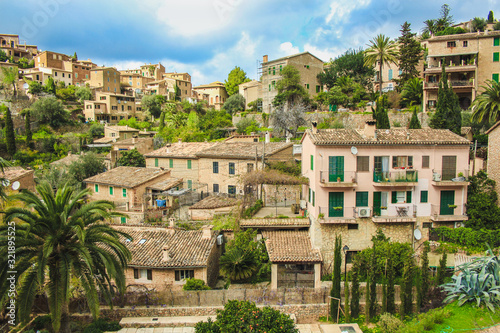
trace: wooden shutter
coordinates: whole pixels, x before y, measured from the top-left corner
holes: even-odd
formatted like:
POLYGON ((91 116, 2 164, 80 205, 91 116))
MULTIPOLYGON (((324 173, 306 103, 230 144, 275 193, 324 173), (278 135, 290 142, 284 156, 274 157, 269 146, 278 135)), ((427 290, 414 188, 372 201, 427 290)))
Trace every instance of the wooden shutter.
POLYGON ((150 270, 147 270, 147 278, 148 280, 152 280, 152 270, 148 269, 150 270))
POLYGON ((406 203, 411 203, 412 199, 412 193, 411 191, 407 191, 406 194, 406 203))
POLYGON ((391 192, 392 194, 392 198, 391 203, 397 203, 397 191, 393 191, 391 192))
POLYGON ((409 166, 413 167, 413 156, 408 156, 408 166, 409 166))
POLYGON ((393 168, 397 168, 398 167, 397 156, 393 156, 392 166, 393 168))
POLYGON ((139 270, 138 269, 134 269, 134 279, 139 279, 139 270))

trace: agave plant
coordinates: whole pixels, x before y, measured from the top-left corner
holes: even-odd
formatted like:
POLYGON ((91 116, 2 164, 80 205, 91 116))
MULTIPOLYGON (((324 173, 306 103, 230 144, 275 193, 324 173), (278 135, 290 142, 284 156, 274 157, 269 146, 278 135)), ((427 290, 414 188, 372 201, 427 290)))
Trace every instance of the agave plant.
POLYGON ((493 254, 491 250, 488 250, 488 256, 483 257, 476 259, 470 263, 463 264, 458 267, 460 273, 456 276, 452 276, 453 282, 442 285, 448 295, 443 302, 447 303, 457 300, 459 306, 469 302, 476 302, 479 307, 482 301, 493 313, 496 306, 500 306, 500 259, 493 254))

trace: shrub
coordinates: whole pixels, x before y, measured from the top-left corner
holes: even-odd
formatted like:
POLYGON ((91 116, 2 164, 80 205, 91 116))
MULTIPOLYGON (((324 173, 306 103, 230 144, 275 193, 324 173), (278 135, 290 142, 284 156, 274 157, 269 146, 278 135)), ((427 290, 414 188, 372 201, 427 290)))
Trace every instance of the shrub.
POLYGON ((83 333, 101 333, 111 331, 118 331, 122 328, 121 327, 117 322, 113 322, 108 319, 102 318, 100 318, 88 325, 83 331, 83 333))
POLYGON ((263 206, 263 201, 259 199, 260 200, 257 200, 253 206, 249 207, 244 211, 243 216, 245 218, 250 218, 258 212, 263 206))
POLYGON ((191 278, 187 279, 183 287, 183 290, 210 290, 211 288, 205 284, 206 283, 202 280, 200 279, 191 278))
POLYGON ((381 316, 378 323, 378 327, 385 333, 395 333, 403 326, 403 322, 400 319, 393 315, 388 313, 385 313, 381 315, 381 316))

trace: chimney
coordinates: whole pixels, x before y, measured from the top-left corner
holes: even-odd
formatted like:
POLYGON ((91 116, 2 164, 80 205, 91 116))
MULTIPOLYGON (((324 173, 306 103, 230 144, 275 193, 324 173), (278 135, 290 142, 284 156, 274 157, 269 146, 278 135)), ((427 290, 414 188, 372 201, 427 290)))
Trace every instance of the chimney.
POLYGON ((169 221, 169 226, 170 228, 174 228, 175 222, 175 218, 170 218, 169 221))
POLYGON ((68 154, 68 156, 71 156, 72 155, 72 151, 69 151, 68 154))
POLYGON ((137 143, 137 138, 135 137, 132 138, 132 142, 133 144, 137 143))
POLYGON ((264 55, 263 58, 263 63, 267 63, 268 61, 268 55, 264 55))
POLYGON ((162 251, 163 249, 163 261, 167 262, 171 260, 170 253, 167 246, 163 246, 162 251))
POLYGON ((214 227, 211 225, 206 225, 202 227, 202 239, 210 239, 212 235, 211 233, 211 229, 214 227))
POLYGON ((318 122, 314 121, 312 123, 312 133, 314 134, 318 133, 317 123, 318 122))
POLYGON ((265 137, 265 143, 270 143, 270 133, 267 131, 266 130, 265 137))
POLYGON ((364 129, 364 135, 368 138, 375 138, 376 140, 376 120, 370 120, 366 121, 364 129))

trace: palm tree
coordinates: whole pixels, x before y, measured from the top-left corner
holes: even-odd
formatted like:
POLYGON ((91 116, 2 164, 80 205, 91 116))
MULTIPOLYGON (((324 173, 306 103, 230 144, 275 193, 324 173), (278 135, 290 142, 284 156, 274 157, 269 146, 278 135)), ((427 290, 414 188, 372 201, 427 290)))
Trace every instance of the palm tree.
POLYGON ((408 80, 403 87, 401 95, 403 101, 407 106, 411 106, 415 104, 421 104, 423 95, 423 86, 421 78, 413 78, 408 80))
POLYGON ((259 266, 258 258, 253 251, 242 249, 237 247, 233 247, 226 252, 220 259, 220 268, 224 276, 228 277, 232 281, 239 281, 244 280, 249 278, 258 270, 259 266))
POLYGON ((384 64, 388 64, 392 63, 397 65, 397 60, 398 48, 397 44, 388 37, 382 34, 378 34, 374 39, 372 39, 368 45, 368 49, 364 51, 365 55, 365 66, 372 67, 378 63, 379 65, 379 82, 380 96, 382 93, 382 69, 384 64))
MULTIPOLYGON (((126 234, 115 230, 105 223, 105 219, 118 214, 111 211, 114 207, 113 203, 106 201, 83 202, 89 190, 76 192, 74 188, 66 185, 54 192, 50 186, 44 183, 36 187, 40 197, 30 191, 25 190, 14 196, 24 207, 11 207, 5 212, 4 223, 0 228, 0 281, 7 281, 8 271, 16 271, 18 317, 23 324, 29 321, 32 307, 36 294, 46 293, 50 311, 52 326, 55 332, 70 332, 70 321, 69 306, 71 281, 77 281, 83 288, 88 306, 94 318, 99 316, 99 291, 110 305, 114 282, 119 290, 125 290, 125 279, 124 270, 131 255, 125 245, 120 242, 119 237, 131 238, 126 234), (15 226, 15 265, 8 261, 8 248, 9 226, 15 226)), ((2 305, 8 300, 8 284, 4 282, 0 286, 0 294, 2 305)))
POLYGON ((7 86, 8 86, 12 85, 14 93, 12 94, 16 97, 17 93, 16 83, 18 79, 18 71, 17 67, 2 67, 2 82, 7 86))
POLYGON ((431 35, 436 33, 437 31, 437 21, 434 19, 429 19, 423 22, 425 26, 424 27, 422 30, 422 33, 431 35))
POLYGON ((473 115, 472 116, 472 120, 478 122, 488 121, 489 122, 496 122, 500 120, 500 84, 492 80, 488 80, 485 86, 481 87, 485 90, 478 96, 477 96, 472 104, 473 115))

